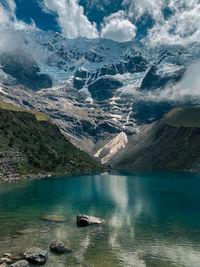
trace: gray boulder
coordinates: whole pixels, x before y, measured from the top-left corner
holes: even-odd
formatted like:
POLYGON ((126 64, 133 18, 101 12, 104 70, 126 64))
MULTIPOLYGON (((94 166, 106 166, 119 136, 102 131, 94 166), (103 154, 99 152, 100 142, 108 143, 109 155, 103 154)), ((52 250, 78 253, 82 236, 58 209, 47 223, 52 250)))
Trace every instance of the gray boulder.
POLYGON ((24 256, 27 261, 34 264, 45 264, 45 263, 47 259, 47 252, 42 250, 39 248, 32 248, 30 249, 24 253, 24 256))
POLYGON ((97 225, 100 224, 105 224, 105 220, 104 220, 100 218, 86 215, 80 214, 82 215, 78 215, 77 218, 77 225, 80 227, 84 227, 97 224, 97 225))
POLYGON ((27 262, 29 261, 24 260, 20 260, 22 261, 19 261, 9 266, 12 267, 30 267, 29 263, 27 262))
POLYGON ((61 254, 66 252, 70 252, 70 250, 66 248, 65 244, 63 242, 59 241, 54 241, 50 246, 50 250, 55 253, 61 254))

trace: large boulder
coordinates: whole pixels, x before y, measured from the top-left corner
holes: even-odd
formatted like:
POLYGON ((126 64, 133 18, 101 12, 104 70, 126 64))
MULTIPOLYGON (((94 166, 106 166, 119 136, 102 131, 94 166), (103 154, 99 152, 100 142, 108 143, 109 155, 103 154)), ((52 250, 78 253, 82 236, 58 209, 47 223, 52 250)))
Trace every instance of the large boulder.
POLYGON ((50 250, 55 253, 61 254, 66 252, 70 252, 70 250, 66 248, 65 244, 63 242, 59 241, 54 241, 50 246, 50 250))
POLYGON ((42 250, 39 248, 32 248, 30 249, 24 253, 24 256, 27 261, 34 264, 45 264, 45 263, 47 259, 47 252, 42 250))
POLYGON ((19 261, 9 266, 12 267, 30 267, 29 263, 27 262, 29 261, 24 260, 20 260, 22 261, 19 261))
POLYGON ((106 221, 100 218, 86 215, 80 214, 82 215, 77 215, 77 225, 80 227, 84 227, 97 224, 97 225, 102 224, 106 223, 104 222, 106 221))

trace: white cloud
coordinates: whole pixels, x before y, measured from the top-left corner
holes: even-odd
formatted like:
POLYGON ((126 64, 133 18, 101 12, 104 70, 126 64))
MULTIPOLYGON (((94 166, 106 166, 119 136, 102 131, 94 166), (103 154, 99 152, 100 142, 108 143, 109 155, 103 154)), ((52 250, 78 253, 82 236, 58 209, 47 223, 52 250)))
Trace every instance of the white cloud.
POLYGON ((151 30, 149 30, 148 36, 146 39, 147 43, 154 46, 158 44, 186 44, 192 42, 200 41, 200 0, 134 0, 136 1, 128 0, 123 1, 124 6, 129 6, 128 13, 130 17, 134 16, 137 20, 141 18, 142 15, 147 13, 151 15, 155 22, 155 24, 151 30), (168 8, 172 15, 170 16, 164 17, 163 12, 163 8, 168 8))
POLYGON ((33 20, 31 24, 26 24, 26 23, 17 19, 16 14, 16 5, 14 1, 15 0, 5 0, 0 3, 0 51, 11 51, 15 50, 24 46, 23 39, 19 30, 23 30, 24 33, 28 30, 37 30, 37 29, 33 20))
POLYGON ((114 41, 123 42, 129 41, 131 40, 135 37, 136 33, 136 28, 129 20, 125 18, 125 14, 123 11, 119 11, 119 12, 112 14, 104 19, 104 23, 102 24, 101 37, 114 40, 114 41))
POLYGON ((36 29, 36 27, 33 19, 31 24, 28 24, 22 21, 17 19, 16 14, 16 5, 14 0, 5 0, 4 3, 4 5, 0 3, 0 30, 7 28, 12 29, 19 30, 36 29))
POLYGON ((3 27, 9 23, 10 17, 8 13, 1 4, 0 2, 0 26, 3 27))
POLYGON ((184 102, 189 100, 199 104, 200 96, 200 62, 196 62, 196 63, 191 64, 186 71, 181 81, 178 83, 174 85, 169 85, 167 86, 163 89, 158 88, 158 89, 151 91, 141 91, 140 89, 134 88, 131 86, 126 87, 128 88, 121 89, 123 94, 133 94, 135 99, 149 102, 150 101, 156 102, 165 101, 184 102))
POLYGON ((159 17, 157 16, 162 14, 161 9, 163 5, 166 0, 127 0, 123 0, 123 5, 128 7, 128 14, 130 17, 134 17, 133 16, 137 19, 139 19, 144 13, 148 13, 152 15, 153 18, 157 18, 159 17))
POLYGON ((96 38, 100 35, 99 34, 96 28, 96 24, 94 23, 92 24, 84 14, 84 10, 83 7, 78 4, 77 0, 43 0, 43 10, 46 12, 51 12, 56 13, 58 17, 57 16, 58 23, 62 31, 63 35, 64 35, 69 38, 75 38, 80 36, 90 38, 96 38))

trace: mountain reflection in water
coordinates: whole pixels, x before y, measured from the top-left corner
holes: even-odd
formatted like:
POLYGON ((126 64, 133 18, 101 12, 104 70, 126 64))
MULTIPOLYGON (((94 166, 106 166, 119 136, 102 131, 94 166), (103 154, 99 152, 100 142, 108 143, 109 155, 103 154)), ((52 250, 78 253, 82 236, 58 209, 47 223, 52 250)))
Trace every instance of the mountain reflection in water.
POLYGON ((100 175, 54 178, 11 184, 1 184, 0 189, 0 251, 18 254, 30 247, 38 246, 44 249, 48 250, 50 243, 55 240, 62 240, 73 252, 58 257, 50 253, 46 266, 102 266, 106 267, 119 266, 170 266, 199 266, 200 258, 200 211, 199 204, 200 198, 198 190, 200 183, 200 177, 196 174, 166 173, 104 173, 100 175), (76 227, 76 216, 81 213, 106 219, 107 225, 80 228, 76 227), (41 220, 44 215, 64 215, 68 220, 62 223, 58 223, 41 220), (32 229, 34 232, 20 235, 15 232, 24 229, 32 229))

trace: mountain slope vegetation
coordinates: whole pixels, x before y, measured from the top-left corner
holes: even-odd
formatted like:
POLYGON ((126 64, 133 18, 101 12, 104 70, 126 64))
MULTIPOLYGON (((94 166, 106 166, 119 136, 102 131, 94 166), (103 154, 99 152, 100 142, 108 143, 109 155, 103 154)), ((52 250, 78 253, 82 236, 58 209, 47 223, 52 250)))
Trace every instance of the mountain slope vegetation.
POLYGON ((170 112, 161 120, 155 124, 143 138, 139 140, 139 146, 137 142, 132 144, 132 152, 125 156, 123 160, 117 165, 118 168, 136 170, 176 170, 180 171, 185 170, 200 170, 200 108, 188 108, 190 109, 179 108, 170 112))
POLYGON ((16 178, 21 175, 48 173, 55 174, 63 173, 68 174, 90 172, 100 169, 100 165, 84 152, 81 151, 75 147, 68 141, 66 139, 57 126, 52 123, 46 115, 37 111, 28 111, 0 101, 0 179, 8 176, 10 177, 14 175, 16 178))

